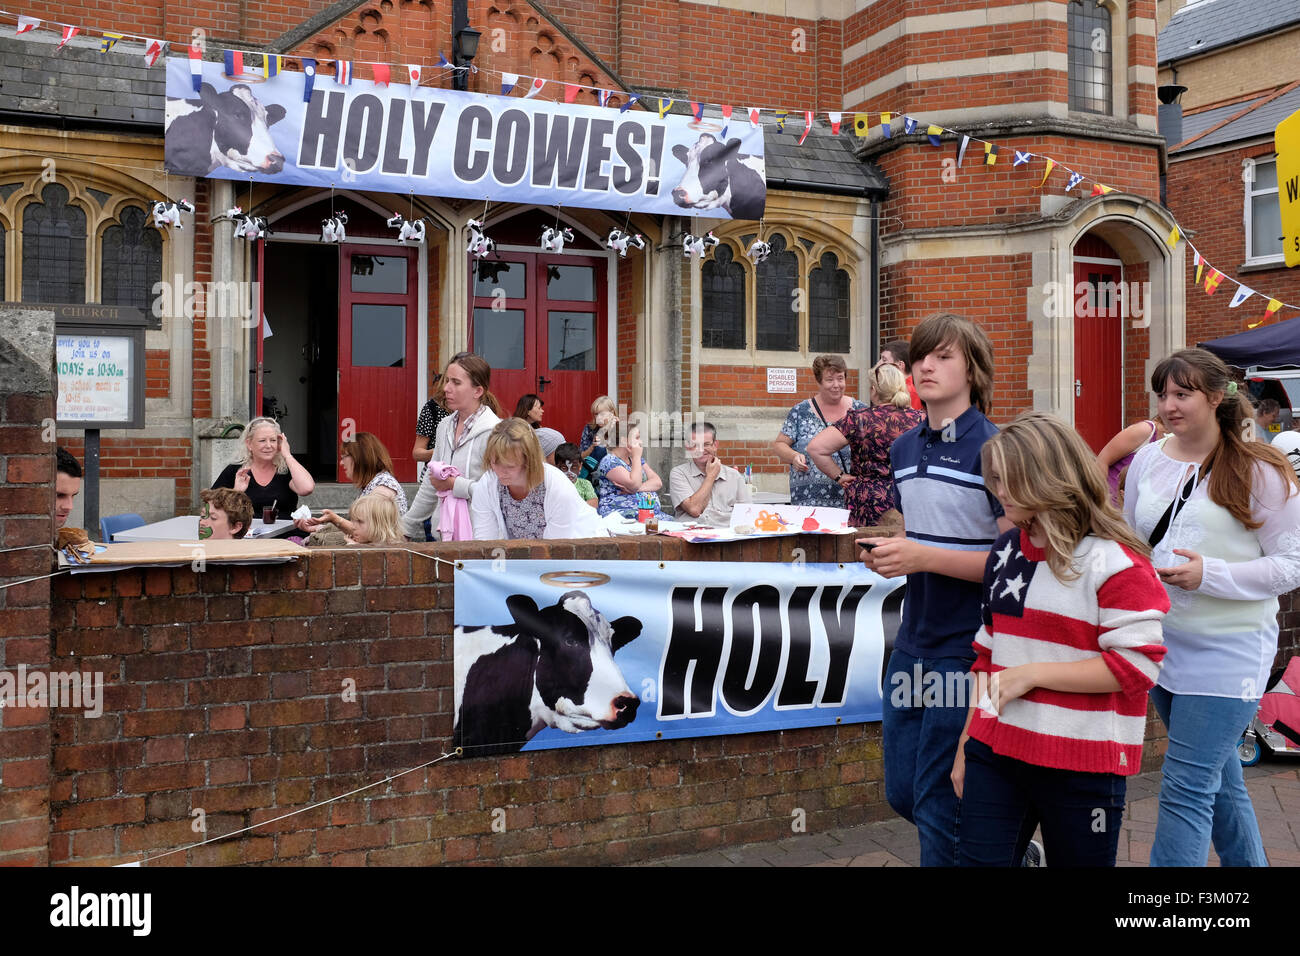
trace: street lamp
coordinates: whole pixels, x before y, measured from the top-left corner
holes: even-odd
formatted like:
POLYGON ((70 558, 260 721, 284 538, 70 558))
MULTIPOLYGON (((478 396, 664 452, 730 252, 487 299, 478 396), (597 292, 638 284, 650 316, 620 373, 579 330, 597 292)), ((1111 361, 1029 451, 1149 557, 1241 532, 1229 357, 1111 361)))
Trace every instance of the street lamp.
POLYGON ((481 33, 470 27, 468 15, 468 0, 453 0, 453 65, 458 68, 453 79, 453 89, 463 91, 468 90, 469 67, 476 55, 481 33))

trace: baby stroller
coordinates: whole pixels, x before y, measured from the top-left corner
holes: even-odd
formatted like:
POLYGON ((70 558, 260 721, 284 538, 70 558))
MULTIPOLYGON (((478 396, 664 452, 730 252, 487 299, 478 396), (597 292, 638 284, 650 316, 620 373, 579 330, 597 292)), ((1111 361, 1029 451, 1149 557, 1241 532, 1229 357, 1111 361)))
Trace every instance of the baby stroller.
POLYGON ((1289 660, 1285 668, 1274 672, 1271 676, 1256 715, 1238 743, 1238 754, 1243 766, 1252 766, 1260 761, 1264 747, 1276 755, 1300 756, 1300 655, 1289 660))

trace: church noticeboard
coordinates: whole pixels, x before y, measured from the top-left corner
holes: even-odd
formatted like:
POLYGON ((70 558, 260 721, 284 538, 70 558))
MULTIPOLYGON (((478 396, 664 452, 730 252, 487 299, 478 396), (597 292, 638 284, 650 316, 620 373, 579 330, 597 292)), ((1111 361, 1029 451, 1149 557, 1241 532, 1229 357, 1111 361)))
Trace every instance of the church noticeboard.
POLYGON ((139 428, 144 426, 144 338, 145 316, 140 310, 120 307, 91 305, 50 306, 56 317, 56 357, 58 377, 57 420, 59 426, 93 429, 114 428, 139 428))

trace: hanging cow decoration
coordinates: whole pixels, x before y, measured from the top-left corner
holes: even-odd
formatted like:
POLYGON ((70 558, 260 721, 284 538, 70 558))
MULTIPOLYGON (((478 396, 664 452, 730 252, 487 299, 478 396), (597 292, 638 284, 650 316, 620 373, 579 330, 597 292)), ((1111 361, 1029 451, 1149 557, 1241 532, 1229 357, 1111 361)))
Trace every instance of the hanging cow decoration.
POLYGON ((683 247, 684 255, 693 258, 700 258, 707 254, 708 250, 717 245, 719 241, 711 231, 704 236, 696 236, 692 234, 686 234, 683 239, 683 247))
POLYGON ((187 199, 157 201, 152 205, 153 225, 157 228, 162 229, 172 226, 178 229, 183 229, 183 224, 181 217, 181 213, 194 213, 194 207, 187 199))
POLYGON ((618 253, 621 258, 626 257, 629 246, 644 250, 646 244, 644 238, 639 234, 633 234, 625 233, 618 229, 612 229, 606 241, 606 247, 618 253))
POLYGON ((409 241, 417 245, 424 244, 426 237, 426 224, 423 218, 407 220, 399 213, 395 212, 392 218, 387 220, 387 227, 400 230, 398 238, 399 243, 405 244, 409 241))
POLYGON ((755 265, 763 263, 767 259, 771 253, 771 248, 770 244, 760 239, 756 239, 749 248, 746 254, 753 261, 755 265))
POLYGON ((469 230, 469 239, 467 245, 467 252, 475 257, 480 259, 495 253, 496 247, 495 241, 485 235, 482 223, 476 220, 470 220, 466 223, 469 230))
POLYGON ((346 224, 348 220, 347 212, 340 211, 322 221, 322 230, 321 241, 329 243, 343 243, 346 239, 346 224))
POLYGON ((542 251, 559 253, 563 251, 566 242, 571 243, 574 239, 574 235, 570 227, 557 228, 553 227, 547 227, 542 231, 541 242, 542 251))
POLYGON ((265 217, 255 217, 243 212, 241 206, 235 206, 230 208, 223 214, 211 221, 215 222, 229 221, 234 223, 233 237, 250 241, 265 239, 271 231, 267 228, 267 221, 265 217))

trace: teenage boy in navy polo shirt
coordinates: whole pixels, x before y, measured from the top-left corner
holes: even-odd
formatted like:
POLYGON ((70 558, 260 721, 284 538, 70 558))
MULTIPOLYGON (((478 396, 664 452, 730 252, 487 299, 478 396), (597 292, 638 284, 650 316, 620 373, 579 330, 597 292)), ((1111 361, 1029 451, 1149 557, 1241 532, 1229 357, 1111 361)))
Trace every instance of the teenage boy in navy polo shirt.
POLYGON ((927 421, 897 438, 890 449, 896 505, 904 517, 906 537, 859 539, 872 548, 864 552, 864 565, 886 577, 908 575, 903 617, 884 680, 883 743, 886 798, 894 810, 919 828, 922 866, 955 866, 959 804, 949 775, 969 707, 966 676, 974 659, 972 641, 980 626, 981 586, 988 552, 999 534, 1013 527, 981 477, 980 448, 997 430, 988 419, 993 379, 993 350, 987 335, 970 320, 951 314, 937 314, 924 319, 913 333, 910 345, 914 383, 926 408, 927 421))

